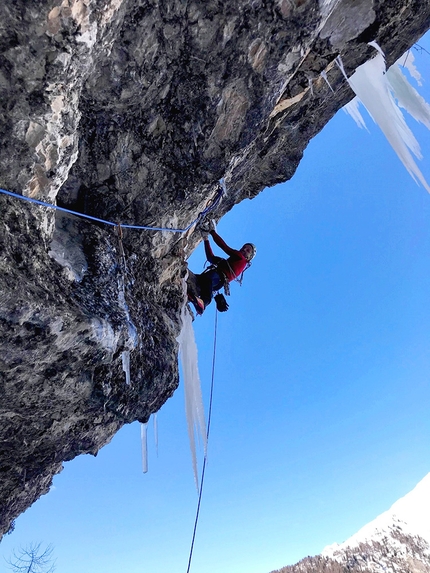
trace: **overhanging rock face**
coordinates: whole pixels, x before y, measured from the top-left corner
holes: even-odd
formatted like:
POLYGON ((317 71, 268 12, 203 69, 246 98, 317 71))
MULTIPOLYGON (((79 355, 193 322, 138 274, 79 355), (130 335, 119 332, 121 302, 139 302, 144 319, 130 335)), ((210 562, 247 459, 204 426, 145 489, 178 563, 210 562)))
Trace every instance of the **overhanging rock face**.
MULTIPOLYGON (((0 7, 0 188, 53 203, 106 220, 128 224, 183 228, 193 221, 214 196, 219 178, 225 177, 228 193, 214 215, 218 219, 242 199, 255 196, 265 187, 291 178, 310 140, 353 95, 334 61, 339 54, 349 75, 373 53, 367 42, 376 40, 384 50, 390 65, 429 28, 430 4, 421 0, 247 0, 226 1, 156 0, 5 0, 0 7), (326 74, 333 92, 320 74, 326 74)), ((197 234, 125 230, 121 243, 116 228, 87 221, 1 195, 0 320, 1 327, 0 430, 0 531, 49 488, 52 476, 61 470, 62 462, 82 453, 96 453, 125 422, 144 421, 171 396, 178 384, 176 357, 186 259, 198 242, 197 234), (129 385, 122 364, 128 355, 131 365, 129 385)))

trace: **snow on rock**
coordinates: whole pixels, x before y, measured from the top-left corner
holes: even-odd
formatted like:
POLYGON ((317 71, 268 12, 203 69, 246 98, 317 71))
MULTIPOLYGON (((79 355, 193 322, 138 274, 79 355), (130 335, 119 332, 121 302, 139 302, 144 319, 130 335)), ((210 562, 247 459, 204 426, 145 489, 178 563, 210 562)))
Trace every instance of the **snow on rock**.
MULTIPOLYGON (((419 181, 430 193, 430 187, 416 164, 412 154, 418 158, 422 158, 420 147, 417 140, 408 126, 400 109, 396 102, 407 111, 418 121, 430 128, 430 107, 418 93, 409 83, 398 66, 398 61, 387 73, 383 52, 376 42, 369 43, 378 51, 377 55, 356 69, 355 73, 350 76, 348 82, 358 98, 381 129, 402 162, 415 181, 419 181)), ((365 122, 357 116, 358 111, 356 103, 352 103, 344 108, 354 119, 360 127, 365 122)), ((412 74, 417 78, 417 73, 411 62, 410 68, 412 74)))
POLYGON ((199 433, 203 443, 206 454, 206 448, 207 440, 205 424, 204 411, 198 366, 197 348, 194 335, 191 316, 187 309, 186 305, 184 305, 181 316, 182 320, 182 327, 181 332, 177 340, 179 344, 179 355, 181 360, 182 372, 184 382, 185 404, 187 422, 189 438, 192 456, 192 461, 195 481, 198 489, 197 459, 195 433, 199 433))

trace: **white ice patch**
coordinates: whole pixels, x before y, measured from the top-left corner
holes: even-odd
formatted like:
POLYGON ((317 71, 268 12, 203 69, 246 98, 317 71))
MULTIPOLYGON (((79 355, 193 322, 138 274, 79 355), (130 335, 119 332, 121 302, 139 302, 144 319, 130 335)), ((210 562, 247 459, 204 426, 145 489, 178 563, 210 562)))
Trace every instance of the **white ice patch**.
POLYGON ((225 178, 221 178, 219 182, 221 186, 223 194, 223 196, 226 196, 227 194, 227 189, 225 181, 225 178))
POLYGON ((207 441, 202 394, 198 369, 197 352, 197 348, 194 335, 191 316, 184 304, 182 311, 182 327, 181 332, 177 340, 179 344, 179 354, 181 361, 184 384, 186 417, 190 444, 195 482, 198 489, 197 459, 196 452, 195 433, 199 433, 203 442, 205 454, 207 441))
POLYGON ((405 67, 409 72, 411 76, 416 80, 418 85, 421 86, 422 84, 422 78, 420 73, 417 69, 414 63, 415 59, 414 54, 410 50, 404 54, 396 63, 400 66, 405 67))
POLYGON ((387 78, 400 107, 406 110, 415 120, 424 124, 430 130, 430 106, 410 83, 402 72, 397 62, 387 70, 387 78))
POLYGON ((138 339, 138 335, 136 327, 132 321, 130 315, 129 308, 126 302, 125 295, 125 290, 124 281, 122 277, 118 282, 118 302, 120 306, 124 313, 127 322, 128 338, 127 343, 127 347, 131 350, 137 347, 138 339))
POLYGON ((122 359, 122 367, 125 374, 126 382, 127 385, 130 385, 131 381, 130 374, 130 351, 126 350, 124 351, 123 351, 121 355, 122 359))
POLYGON ((368 131, 367 127, 363 118, 358 108, 360 103, 359 99, 356 97, 343 107, 343 110, 353 118, 359 128, 364 128, 368 131))
POLYGON ((414 116, 418 116, 423 123, 430 121, 429 109, 427 105, 413 88, 405 89, 403 82, 396 71, 391 74, 386 73, 385 61, 381 49, 374 41, 370 44, 380 52, 373 58, 358 68, 348 80, 351 87, 373 119, 379 126, 402 162, 415 181, 419 180, 429 193, 430 187, 413 159, 411 152, 418 158, 422 158, 420 147, 412 132, 406 123, 403 115, 394 98, 401 99, 401 105, 414 116), (393 78, 394 85, 390 84, 389 78, 393 78))
POLYGON ((384 59, 385 62, 385 55, 382 49, 377 43, 376 41, 372 41, 367 44, 369 45, 376 49, 379 53, 384 59))
POLYGON ((143 473, 147 473, 148 471, 148 459, 147 436, 147 429, 148 423, 141 423, 141 443, 142 463, 142 467, 143 473))
POLYGON ((92 318, 91 325, 93 329, 94 336, 100 343, 102 347, 110 353, 115 353, 119 340, 120 336, 120 332, 115 332, 110 323, 104 319, 98 318, 92 318))

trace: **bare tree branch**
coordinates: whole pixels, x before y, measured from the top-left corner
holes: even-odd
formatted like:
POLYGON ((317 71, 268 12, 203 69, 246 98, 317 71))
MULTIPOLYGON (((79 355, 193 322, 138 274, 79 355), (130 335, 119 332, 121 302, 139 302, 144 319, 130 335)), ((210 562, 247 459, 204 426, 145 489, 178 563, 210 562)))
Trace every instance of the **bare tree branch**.
POLYGON ((41 543, 33 543, 28 546, 20 549, 13 552, 13 557, 6 561, 13 573, 53 573, 55 570, 55 562, 52 557, 53 549, 53 545, 48 545, 42 552, 41 543))

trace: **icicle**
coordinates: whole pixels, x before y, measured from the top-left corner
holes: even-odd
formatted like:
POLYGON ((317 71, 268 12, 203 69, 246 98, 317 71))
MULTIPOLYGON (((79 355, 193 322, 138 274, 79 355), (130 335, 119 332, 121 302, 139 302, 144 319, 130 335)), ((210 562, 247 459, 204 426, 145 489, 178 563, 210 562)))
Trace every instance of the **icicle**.
POLYGON ((325 70, 320 73, 321 76, 325 81, 329 87, 333 94, 334 93, 335 93, 329 81, 326 73, 325 70))
POLYGON ((197 459, 196 455, 195 432, 199 430, 204 446, 206 455, 206 433, 204 415, 204 411, 197 360, 197 347, 195 341, 191 317, 185 304, 182 310, 182 330, 177 340, 179 344, 179 351, 182 367, 182 372, 184 380, 185 402, 186 415, 194 475, 197 489, 198 489, 197 459))
POLYGON ((157 458, 158 456, 158 424, 157 413, 154 413, 152 417, 153 417, 153 423, 154 439, 156 451, 157 458))
POLYGON ((382 49, 377 43, 376 41, 370 41, 372 42, 368 42, 368 45, 375 48, 384 59, 385 62, 385 55, 382 49))
POLYGON ((138 340, 138 336, 136 327, 132 321, 130 315, 129 308, 126 302, 125 293, 125 287, 123 278, 121 277, 118 281, 118 302, 124 313, 127 322, 128 336, 127 346, 131 349, 134 349, 137 345, 138 340))
POLYGON ((415 120, 424 124, 430 130, 430 106, 409 82, 402 72, 397 63, 388 69, 386 73, 388 81, 397 100, 399 105, 407 111, 415 120))
POLYGON ((368 131, 367 127, 363 118, 358 108, 360 101, 356 95, 348 104, 347 103, 342 109, 353 118, 356 123, 360 128, 364 128, 368 131))
POLYGON ((148 462, 147 439, 147 429, 148 423, 141 423, 141 441, 142 463, 142 467, 143 473, 147 473, 148 471, 148 462))
POLYGON ((223 192, 223 195, 227 195, 227 190, 225 180, 225 178, 221 178, 219 181, 220 184, 223 192))
MULTIPOLYGON (((375 47, 379 53, 373 58, 364 64, 358 67, 354 74, 348 80, 351 87, 374 120, 379 126, 404 165, 413 178, 420 181, 429 193, 430 188, 411 155, 410 150, 416 157, 421 158, 421 151, 418 143, 405 121, 403 115, 393 99, 392 89, 388 81, 384 59, 382 55, 382 51, 376 43, 372 41, 371 45, 375 47)), ((409 101, 408 106, 413 107, 409 101)), ((411 96, 409 91, 407 98, 411 96)))
POLYGON ((345 78, 348 82, 348 78, 344 68, 343 62, 340 55, 338 55, 335 60, 335 62, 345 78))
POLYGON ((310 77, 308 77, 308 82, 310 91, 312 96, 314 96, 313 83, 313 79, 310 77))
POLYGON ((126 384, 130 386, 130 351, 126 350, 124 351, 123 351, 121 355, 122 359, 122 367, 125 374, 126 380, 126 384))
POLYGON ((405 67, 409 72, 409 73, 416 81, 419 86, 423 85, 422 84, 422 78, 420 73, 417 69, 414 64, 415 58, 413 52, 409 50, 396 62, 399 66, 405 67))

